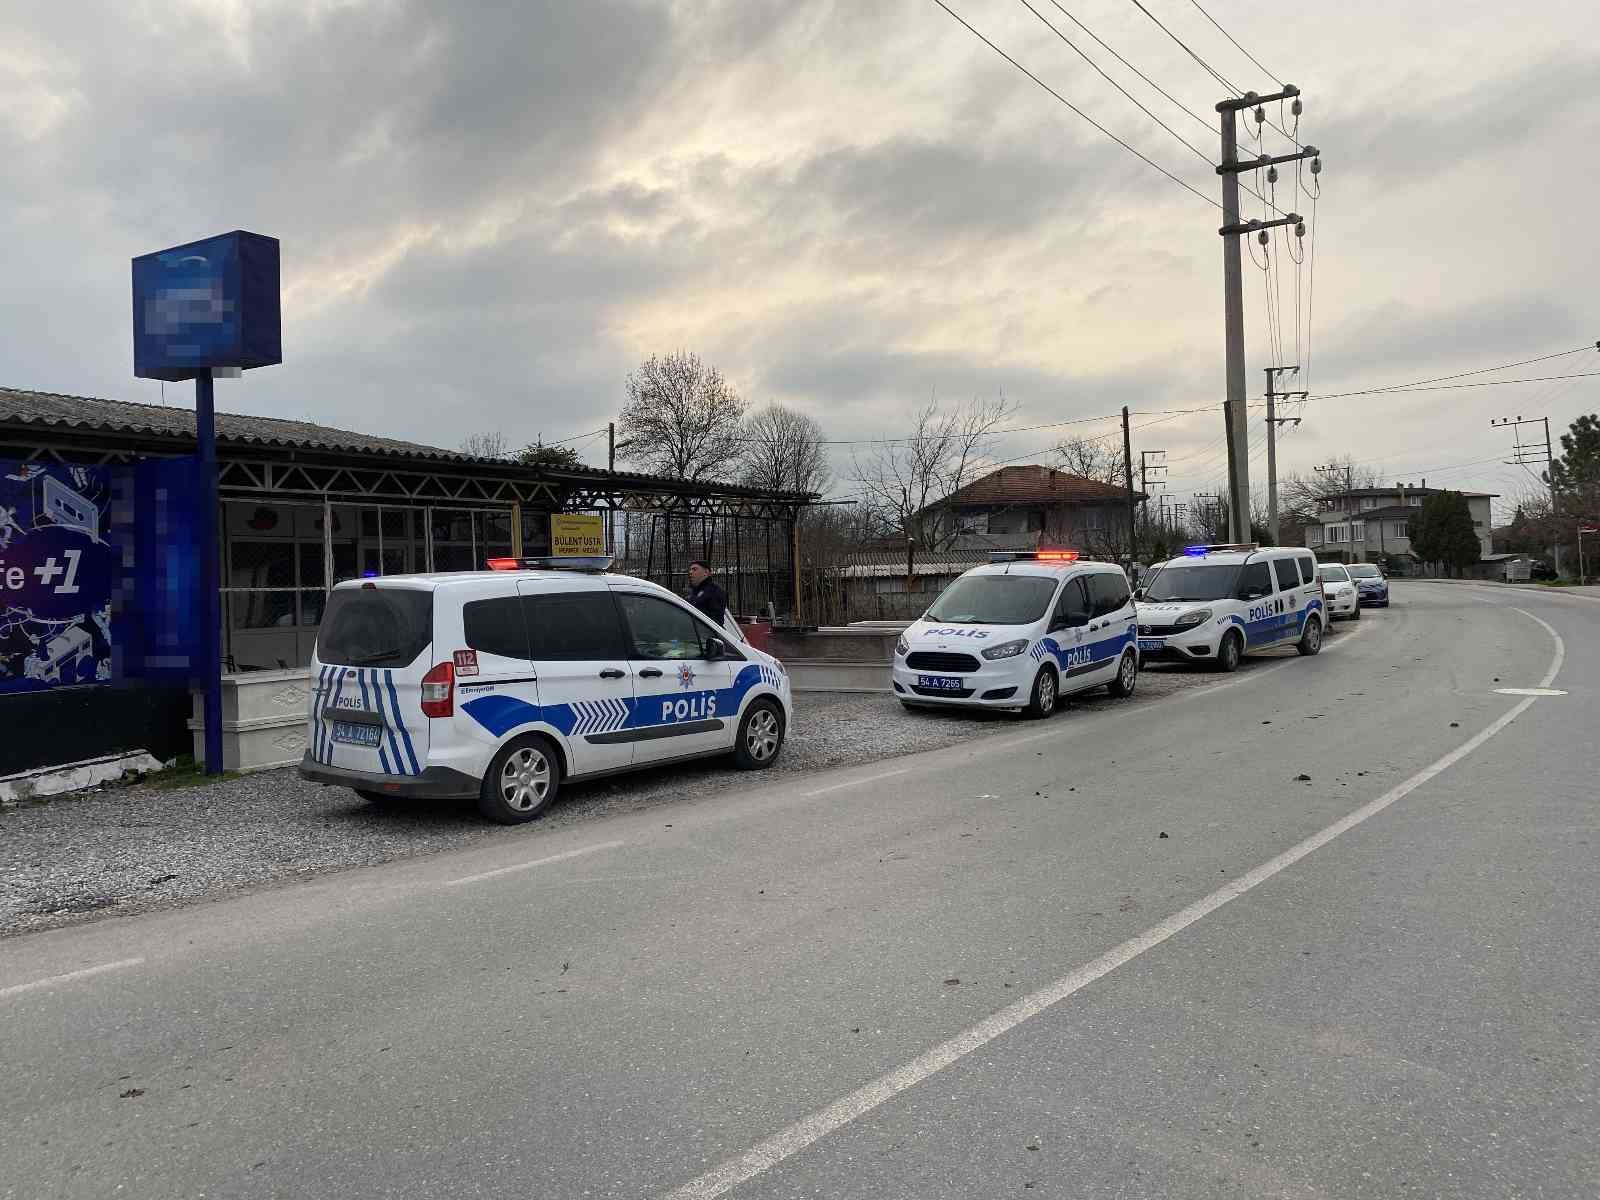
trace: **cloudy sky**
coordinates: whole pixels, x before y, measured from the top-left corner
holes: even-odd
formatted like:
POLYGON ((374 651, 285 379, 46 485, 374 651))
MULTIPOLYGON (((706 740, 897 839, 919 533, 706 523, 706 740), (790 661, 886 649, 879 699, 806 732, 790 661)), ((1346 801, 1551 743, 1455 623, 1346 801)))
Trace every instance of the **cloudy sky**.
MULTIPOLYGON (((927 397, 1008 396, 1020 427, 1137 410, 1134 448, 1169 451, 1172 491, 1216 490, 1223 472, 1220 414, 1161 415, 1220 404, 1223 385, 1219 212, 1098 133, 927 0, 537 0, 513 4, 217 0, 103 4, 0 0, 0 385, 160 402, 159 384, 131 378, 128 258, 237 226, 278 236, 284 249, 284 364, 218 387, 221 405, 453 446, 476 429, 550 441, 600 429, 620 404, 626 372, 646 355, 686 347, 719 366, 753 405, 775 400, 812 413, 835 440, 894 436, 927 397)), ((1594 196, 1600 187, 1600 7, 1588 0, 1493 4, 1472 0, 1329 0, 1281 6, 1210 0, 1205 8, 1267 68, 1305 91, 1301 137, 1324 150, 1312 296, 1309 262, 1297 269, 1277 244, 1283 361, 1309 362, 1312 393, 1329 394, 1442 376, 1591 344, 1600 336, 1594 196)), ((1600 406, 1600 378, 1310 401, 1283 446, 1283 472, 1348 454, 1394 477, 1516 494, 1532 480, 1496 461, 1510 444, 1491 416, 1548 414, 1559 425, 1600 406)), ((1017 0, 948 0, 950 6, 1073 103, 1210 198, 1220 190, 1210 168, 1097 75, 1017 0)), ((1222 85, 1128 0, 1062 0, 1065 9, 1210 124, 1222 85)), ((1145 0, 1148 9, 1223 77, 1261 92, 1273 85, 1189 0, 1145 0)), ((1217 137, 1109 58, 1048 0, 1031 1, 1177 132, 1214 157, 1217 137)), ((1251 394, 1274 356, 1263 273, 1245 261, 1251 394)), ((1477 379, 1600 370, 1594 350, 1477 379)), ((1061 429, 1006 436, 997 458, 1040 458, 1061 429)), ((1289 168, 1278 189, 1281 205, 1311 211, 1289 168)), ((849 448, 835 456, 848 491, 849 448)))

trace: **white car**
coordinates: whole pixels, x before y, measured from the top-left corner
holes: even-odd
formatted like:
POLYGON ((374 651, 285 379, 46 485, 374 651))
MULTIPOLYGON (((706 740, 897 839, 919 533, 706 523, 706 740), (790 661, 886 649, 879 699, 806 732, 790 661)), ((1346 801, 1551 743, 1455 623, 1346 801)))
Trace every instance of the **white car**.
POLYGON ((1147 661, 1198 662, 1225 671, 1236 670, 1243 653, 1293 643, 1303 656, 1320 652, 1326 604, 1313 555, 1307 550, 1285 547, 1259 548, 1252 544, 1188 546, 1182 556, 1152 566, 1138 594, 1138 628, 1140 656, 1147 661))
POLYGON ((921 618, 909 625, 898 642, 892 668, 892 688, 906 707, 943 706, 1019 709, 1034 717, 1050 716, 1061 697, 1105 685, 1114 696, 1129 696, 1135 689, 1139 667, 1131 592, 1121 567, 1111 563, 1083 561, 1071 550, 992 553, 992 563, 969 570, 950 584, 921 618))
POLYGON ((1323 563, 1318 566, 1317 573, 1326 595, 1330 619, 1360 619, 1361 615, 1358 587, 1345 565, 1335 563, 1323 563))
POLYGON ((731 754, 742 769, 769 768, 777 757, 792 715, 790 682, 782 663, 708 620, 672 592, 646 581, 604 572, 610 560, 493 560, 489 571, 388 577, 341 583, 331 592, 311 664, 313 686, 303 778, 350 787, 374 802, 396 797, 475 798, 483 815, 502 824, 531 820, 547 809, 565 782, 703 756, 731 754))

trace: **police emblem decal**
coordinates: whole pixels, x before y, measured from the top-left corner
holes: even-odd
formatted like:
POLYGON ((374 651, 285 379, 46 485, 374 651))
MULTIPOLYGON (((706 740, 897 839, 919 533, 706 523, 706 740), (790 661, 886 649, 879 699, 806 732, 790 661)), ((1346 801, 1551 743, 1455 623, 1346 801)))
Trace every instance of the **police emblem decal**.
POLYGON ((695 675, 691 667, 686 663, 681 663, 678 669, 678 681, 681 687, 686 690, 693 686, 695 679, 695 675))

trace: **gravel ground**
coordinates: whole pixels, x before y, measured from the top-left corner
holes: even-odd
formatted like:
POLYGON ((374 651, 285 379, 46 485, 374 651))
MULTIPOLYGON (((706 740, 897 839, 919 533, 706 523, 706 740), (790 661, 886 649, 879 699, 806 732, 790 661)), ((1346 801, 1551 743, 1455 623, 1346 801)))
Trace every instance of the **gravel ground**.
MULTIPOLYGON (((714 759, 572 786, 544 819, 522 827, 489 826, 470 803, 419 802, 386 811, 368 804, 346 789, 309 784, 288 768, 168 792, 147 786, 116 787, 0 810, 0 937, 191 900, 229 890, 511 837, 537 837, 544 830, 757 783, 776 775, 796 775, 928 750, 1015 728, 1019 718, 1012 714, 906 710, 885 694, 801 693, 785 749, 771 772, 753 777, 714 759)), ((1207 672, 1164 666, 1144 671, 1135 698, 1119 701, 1100 694, 1071 702, 1070 709, 1142 704, 1157 696, 1217 680, 1207 672)))

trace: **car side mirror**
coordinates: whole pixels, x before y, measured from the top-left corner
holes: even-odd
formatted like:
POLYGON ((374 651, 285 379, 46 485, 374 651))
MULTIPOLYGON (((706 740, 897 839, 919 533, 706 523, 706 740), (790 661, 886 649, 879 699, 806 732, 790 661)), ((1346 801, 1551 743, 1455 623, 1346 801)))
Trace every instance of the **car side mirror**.
POLYGON ((727 652, 727 645, 719 636, 709 636, 704 643, 704 655, 707 660, 715 660, 725 657, 727 652))
POLYGON ((1135 601, 1141 601, 1145 599, 1145 589, 1141 587, 1134 590, 1132 594, 1135 601))

